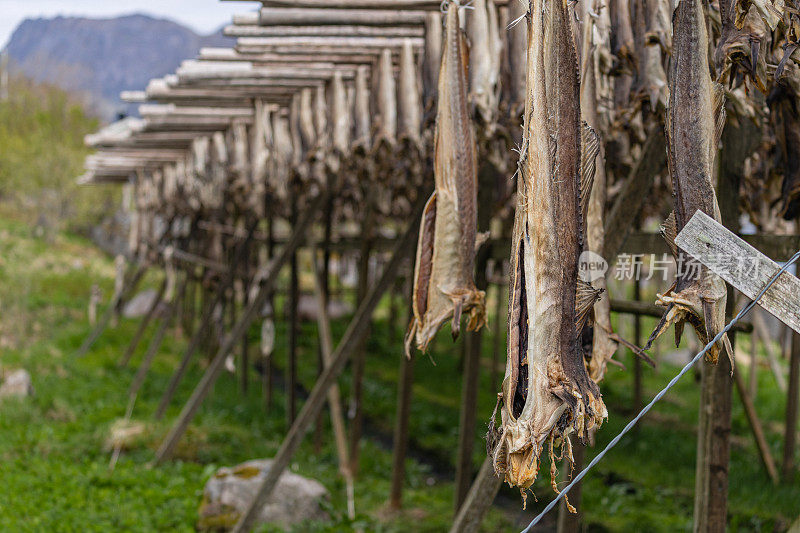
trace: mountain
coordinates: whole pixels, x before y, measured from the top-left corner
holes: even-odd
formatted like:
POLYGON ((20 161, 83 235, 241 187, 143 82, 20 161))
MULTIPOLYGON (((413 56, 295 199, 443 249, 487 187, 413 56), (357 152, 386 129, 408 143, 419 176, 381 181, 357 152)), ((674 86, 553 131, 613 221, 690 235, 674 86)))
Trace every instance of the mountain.
POLYGON ((96 19, 69 17, 26 19, 15 30, 6 48, 9 56, 11 74, 19 73, 36 81, 51 83, 69 91, 81 93, 92 110, 107 120, 127 107, 119 101, 119 93, 124 90, 143 90, 149 80, 173 72, 183 60, 195 57, 202 46, 232 46, 233 40, 222 36, 221 30, 205 37, 175 22, 137 14, 109 19, 96 19))

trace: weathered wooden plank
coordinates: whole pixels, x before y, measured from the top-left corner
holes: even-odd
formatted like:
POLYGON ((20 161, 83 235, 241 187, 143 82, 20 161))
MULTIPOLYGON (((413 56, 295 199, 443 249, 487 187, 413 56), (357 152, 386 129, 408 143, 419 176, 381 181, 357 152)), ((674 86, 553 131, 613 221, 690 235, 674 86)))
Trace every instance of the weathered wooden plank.
POLYGON ((235 25, 224 27, 224 35, 231 37, 279 37, 284 36, 288 37, 303 36, 326 37, 424 37, 424 28, 420 27, 396 26, 373 26, 348 24, 344 25, 314 26, 301 25, 239 26, 235 25))
MULTIPOLYGON (((375 9, 406 9, 410 8, 430 10, 440 10, 442 4, 441 0, 261 0, 264 6, 307 8, 317 8, 321 7, 332 8, 352 8, 375 9)), ((496 5, 506 5, 509 0, 495 0, 496 5)))
MULTIPOLYGON (((776 263, 738 237, 707 215, 698 211, 686 225, 676 239, 676 244, 682 249, 749 298, 754 299, 770 280, 781 269, 776 263)), ((800 300, 800 279, 785 271, 760 300, 758 304, 794 330, 800 333, 800 315, 797 311, 800 300)))
POLYGON ((326 7, 320 8, 283 8, 263 7, 260 12, 258 23, 262 25, 286 25, 291 24, 314 25, 351 24, 385 26, 425 24, 426 11, 396 10, 338 9, 330 9, 326 7))

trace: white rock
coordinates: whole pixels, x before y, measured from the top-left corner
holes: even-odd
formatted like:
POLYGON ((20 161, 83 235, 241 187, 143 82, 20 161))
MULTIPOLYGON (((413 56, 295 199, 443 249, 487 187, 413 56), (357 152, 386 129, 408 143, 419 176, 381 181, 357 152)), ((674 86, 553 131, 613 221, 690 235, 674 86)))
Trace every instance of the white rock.
MULTIPOLYGON (((271 459, 259 459, 246 462, 232 468, 226 467, 220 468, 205 486, 202 503, 199 512, 198 529, 205 530, 229 529, 234 525, 246 510, 272 463, 271 459)), ((311 520, 328 520, 329 517, 320 504, 329 497, 328 492, 322 484, 315 480, 286 471, 281 476, 276 487, 263 507, 258 520, 259 524, 271 524, 286 528, 311 520)))
POLYGON ((148 289, 139 293, 125 304, 122 313, 125 318, 136 318, 143 317, 149 310, 152 306, 153 302, 157 295, 157 291, 154 289, 148 289))
POLYGON ((34 391, 30 374, 25 369, 20 369, 8 373, 4 376, 0 385, 0 398, 13 397, 24 397, 31 396, 34 391))

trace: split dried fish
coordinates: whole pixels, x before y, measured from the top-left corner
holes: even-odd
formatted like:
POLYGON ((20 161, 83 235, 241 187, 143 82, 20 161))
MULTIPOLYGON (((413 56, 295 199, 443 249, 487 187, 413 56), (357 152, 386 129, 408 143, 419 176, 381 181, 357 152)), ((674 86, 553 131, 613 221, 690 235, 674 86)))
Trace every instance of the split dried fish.
MULTIPOLYGON (((589 200, 584 202, 586 211, 585 222, 586 241, 585 249, 602 256, 605 244, 604 213, 607 196, 607 184, 604 160, 600 143, 592 143, 590 147, 582 147, 582 160, 590 164, 595 165, 595 169, 582 169, 583 173, 593 173, 593 180, 583 180, 587 185, 592 184, 591 192, 581 192, 589 200), (596 161, 598 155, 600 160, 596 161)), ((595 24, 596 14, 603 8, 596 0, 591 8, 588 0, 583 5, 582 19, 583 23, 580 96, 581 118, 595 131, 601 129, 597 111, 598 95, 595 70, 599 48, 595 43, 597 33, 595 24)), ((617 351, 618 344, 612 337, 610 313, 610 301, 607 294, 605 276, 601 275, 593 282, 596 289, 602 289, 603 293, 592 311, 591 348, 587 363, 590 378, 596 382, 601 381, 605 374, 607 365, 617 351)))
POLYGON ((602 291, 578 279, 579 259, 583 246, 583 214, 593 178, 598 141, 595 132, 580 120, 578 63, 566 0, 532 0, 528 16, 527 97, 524 124, 524 138, 518 174, 518 199, 512 243, 512 267, 508 319, 508 347, 506 372, 500 397, 502 428, 489 434, 495 469, 510 485, 520 487, 523 495, 536 479, 543 450, 547 444, 569 447, 567 435, 574 432, 582 440, 608 416, 598 386, 588 375, 579 336, 591 309, 602 291))
POLYGON ((497 32, 496 8, 492 0, 473 0, 467 24, 471 47, 469 56, 470 62, 469 74, 470 78, 470 93, 471 99, 477 109, 479 117, 488 125, 493 125, 498 102, 497 87, 499 79, 500 62, 497 32))
MULTIPOLYGON (((676 341, 679 342, 685 322, 691 323, 703 345, 708 343, 724 326, 727 293, 724 281, 700 264, 698 269, 684 267, 688 264, 685 254, 679 252, 674 242, 676 235, 699 209, 719 222, 721 217, 712 181, 715 161, 721 135, 725 123, 724 94, 722 87, 710 79, 708 57, 708 39, 702 0, 681 0, 674 17, 673 57, 670 75, 670 104, 667 111, 666 132, 669 170, 672 178, 675 209, 663 227, 663 234, 679 263, 684 265, 675 283, 666 293, 657 295, 657 304, 667 307, 665 313, 649 340, 646 349, 671 325, 675 323, 676 341)), ((733 352, 725 335, 720 342, 707 353, 707 359, 715 364, 723 347, 733 363, 733 352)))
POLYGON ((473 277, 477 226, 477 178, 476 143, 468 109, 466 43, 459 27, 458 2, 452 0, 447 7, 444 47, 439 78, 439 98, 434 147, 434 176, 436 189, 426 205, 422 218, 416 261, 413 298, 413 318, 405 338, 406 353, 410 354, 412 344, 424 352, 440 327, 451 318, 453 338, 459 334, 461 313, 469 311, 468 330, 475 330, 485 324, 485 293, 476 289, 473 277))

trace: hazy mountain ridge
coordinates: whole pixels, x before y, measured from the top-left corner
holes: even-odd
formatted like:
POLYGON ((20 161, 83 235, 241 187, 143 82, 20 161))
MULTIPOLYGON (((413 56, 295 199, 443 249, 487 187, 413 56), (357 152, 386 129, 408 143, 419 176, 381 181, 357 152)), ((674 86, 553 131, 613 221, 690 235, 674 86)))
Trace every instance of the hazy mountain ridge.
POLYGON ((26 19, 15 30, 6 48, 9 55, 12 73, 17 72, 36 81, 51 83, 70 91, 83 93, 92 108, 106 118, 125 108, 118 98, 120 91, 143 89, 151 78, 162 76, 174 71, 183 60, 196 56, 200 48, 206 46, 230 46, 233 41, 222 36, 221 30, 210 35, 203 36, 176 22, 140 14, 135 14, 108 19, 96 19, 69 17, 26 19))

